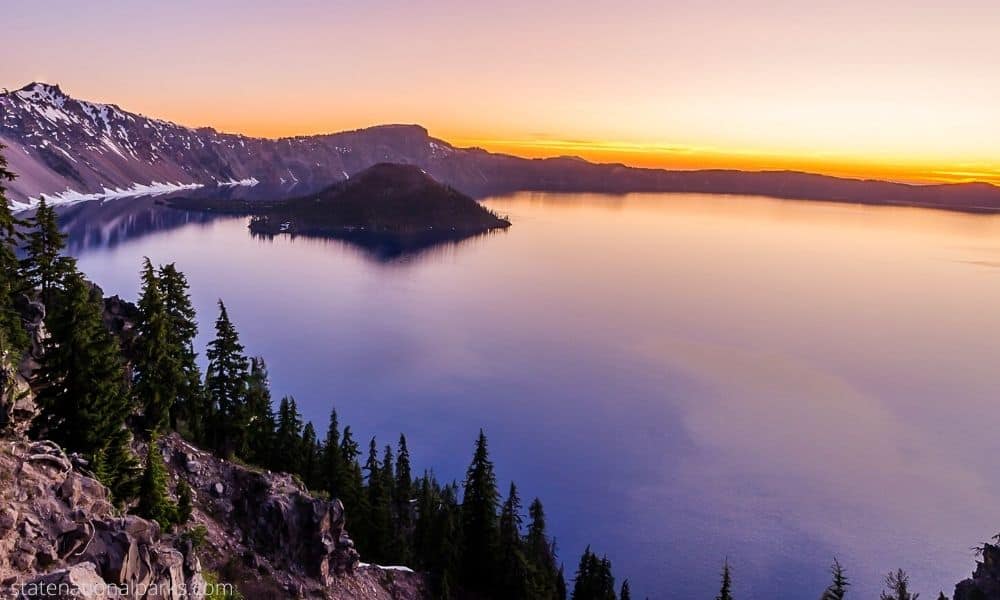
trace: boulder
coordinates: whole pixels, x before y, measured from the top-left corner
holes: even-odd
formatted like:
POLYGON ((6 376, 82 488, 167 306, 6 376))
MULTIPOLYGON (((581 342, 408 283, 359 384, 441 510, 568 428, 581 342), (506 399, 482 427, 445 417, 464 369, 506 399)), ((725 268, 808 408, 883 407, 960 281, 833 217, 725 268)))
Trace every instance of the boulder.
POLYGON ((106 600, 110 599, 106 582, 100 577, 94 564, 89 562, 85 562, 66 568, 58 570, 32 580, 19 586, 20 592, 19 600, 106 600))

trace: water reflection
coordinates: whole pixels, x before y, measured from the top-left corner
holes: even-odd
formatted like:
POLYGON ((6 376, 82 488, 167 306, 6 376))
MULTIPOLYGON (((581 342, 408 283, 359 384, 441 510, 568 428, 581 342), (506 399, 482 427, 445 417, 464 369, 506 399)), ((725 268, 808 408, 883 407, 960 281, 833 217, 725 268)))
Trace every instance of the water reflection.
MULTIPOLYGON (((58 208, 61 227, 67 235, 67 247, 74 256, 91 250, 112 249, 120 244, 150 235, 188 226, 204 226, 220 219, 246 223, 246 218, 203 211, 180 210, 169 206, 169 201, 182 195, 174 194, 154 197, 124 198, 83 202, 58 208)), ((330 245, 340 248, 349 248, 375 262, 387 264, 406 264, 456 250, 459 246, 479 238, 504 234, 504 229, 474 234, 451 232, 429 232, 425 234, 401 236, 391 235, 381 236, 360 232, 326 236, 274 236, 262 234, 254 234, 247 230, 247 235, 262 243, 270 242, 279 237, 298 243, 311 244, 315 246, 330 245)), ((245 200, 268 200, 289 195, 291 188, 254 189, 262 186, 252 188, 222 188, 227 198, 245 200)), ((182 197, 192 197, 192 192, 184 192, 182 197)), ((294 188, 295 193, 303 193, 299 188, 294 188)), ((210 193, 199 189, 200 194, 210 193)))
POLYGON ((923 210, 701 195, 565 195, 528 193, 486 200, 491 209, 512 216, 510 231, 420 253, 405 269, 391 268, 345 242, 298 238, 252 239, 243 221, 220 219, 161 231, 80 255, 80 266, 109 292, 135 297, 141 257, 176 262, 189 275, 202 324, 212 323, 216 298, 223 296, 250 352, 267 357, 275 390, 295 395, 307 417, 323 425, 332 402, 360 435, 389 440, 406 431, 416 465, 433 465, 443 480, 462 477, 476 429, 486 427, 502 484, 514 478, 525 497, 542 497, 569 571, 587 543, 609 556, 640 598, 713 598, 722 557, 734 564, 738 597, 784 600, 818 597, 834 554, 849 568, 858 598, 877 597, 883 572, 906 567, 920 592, 933 597, 966 575, 973 563, 969 549, 1000 526, 1000 486, 993 450, 999 398, 1000 306, 1000 218, 923 210))

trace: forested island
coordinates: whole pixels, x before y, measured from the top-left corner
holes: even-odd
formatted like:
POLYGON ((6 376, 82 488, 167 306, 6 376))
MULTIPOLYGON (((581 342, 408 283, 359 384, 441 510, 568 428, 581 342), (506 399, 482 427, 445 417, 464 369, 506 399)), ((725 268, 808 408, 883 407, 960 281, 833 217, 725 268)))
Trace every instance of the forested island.
POLYGON ((250 216, 249 228, 252 234, 266 236, 284 235, 335 238, 378 250, 416 250, 442 243, 457 241, 510 226, 510 221, 495 214, 472 198, 436 181, 417 166, 381 162, 344 181, 312 194, 288 199, 264 200, 237 200, 214 198, 183 197, 170 200, 166 203, 173 208, 250 216))
MULTIPOLYGON (((540 499, 528 503, 527 516, 516 484, 501 494, 485 431, 475 434, 472 459, 462 481, 439 481, 429 469, 416 474, 404 434, 390 444, 358 441, 350 426, 341 425, 333 405, 324 435, 301 417, 294 397, 282 397, 274 408, 265 359, 248 353, 221 299, 203 374, 194 348, 198 325, 185 275, 173 264, 137 266, 142 285, 137 303, 105 297, 66 254, 56 214, 43 200, 27 222, 12 214, 0 187, 0 429, 10 441, 0 454, 4 498, 18 508, 0 515, 0 542, 23 546, 22 532, 32 527, 39 545, 0 556, 0 576, 6 584, 92 576, 107 581, 148 577, 147 581, 226 581, 235 585, 221 595, 193 593, 185 598, 295 597, 378 598, 631 600, 630 582, 616 583, 610 560, 587 547, 568 581, 540 499), (67 522, 42 533, 38 514, 63 514, 67 522), (368 595, 351 581, 367 576, 388 595, 368 595), (148 573, 143 576, 128 556, 145 552, 148 573), (118 554, 100 551, 124 540, 128 542, 118 554), (362 560, 397 567, 367 567, 362 560), (31 484, 31 493, 16 487, 31 484)), ((298 200, 290 211, 267 216, 339 224, 372 216, 362 208, 380 188, 388 207, 429 189, 424 175, 394 167, 381 167, 323 196, 298 200), (359 211, 328 220, 322 206, 326 200, 359 211)), ((997 599, 996 548, 987 544, 976 577, 957 586, 955 600, 997 599)), ((889 573, 884 600, 915 600, 905 571, 889 573)), ((825 600, 849 597, 846 571, 835 560, 825 600)), ((717 600, 733 600, 730 565, 724 562, 717 600)), ((464 207, 464 200, 442 186, 434 189, 441 206, 464 207)), ((394 221, 398 232, 425 226, 424 216, 416 214, 394 221)), ((0 158, 0 183, 13 177, 0 158)), ((481 216, 467 222, 497 223, 481 216)))

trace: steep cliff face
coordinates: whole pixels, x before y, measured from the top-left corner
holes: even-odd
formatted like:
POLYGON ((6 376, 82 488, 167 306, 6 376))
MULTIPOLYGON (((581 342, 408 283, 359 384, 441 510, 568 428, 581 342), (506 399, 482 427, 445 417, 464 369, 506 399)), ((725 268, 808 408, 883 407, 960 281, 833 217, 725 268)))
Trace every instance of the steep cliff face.
POLYGON ((121 598, 134 599, 145 597, 149 590, 158 590, 161 598, 172 600, 201 600, 205 586, 199 561, 190 547, 164 537, 157 524, 131 515, 120 515, 111 504, 105 487, 78 469, 58 446, 50 442, 21 440, 5 441, 0 450, 0 585, 6 597, 71 597, 61 591, 57 595, 49 594, 44 584, 75 583, 83 586, 82 597, 104 598, 109 596, 108 585, 122 591, 121 598))

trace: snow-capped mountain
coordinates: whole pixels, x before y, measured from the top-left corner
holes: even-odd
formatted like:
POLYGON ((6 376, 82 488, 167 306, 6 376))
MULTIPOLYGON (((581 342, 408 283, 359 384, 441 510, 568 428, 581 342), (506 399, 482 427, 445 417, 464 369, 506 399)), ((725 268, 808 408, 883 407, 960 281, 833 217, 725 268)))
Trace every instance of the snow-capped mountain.
POLYGON ((373 165, 385 162, 417 165, 432 177, 474 197, 519 190, 594 192, 691 192, 764 195, 787 198, 938 207, 965 210, 1000 210, 1000 188, 984 183, 921 185, 841 178, 788 171, 749 172, 729 170, 678 171, 634 168, 618 164, 597 164, 573 157, 526 159, 473 148, 458 148, 431 135, 418 125, 387 125, 340 133, 272 139, 222 133, 210 128, 191 128, 129 112, 114 105, 83 101, 68 96, 56 85, 33 83, 21 89, 0 94, 0 143, 17 179, 9 185, 9 200, 23 208, 44 195, 51 202, 156 194, 182 189, 245 186, 263 184, 313 190, 342 180, 373 165))
POLYGON ((219 132, 210 128, 191 128, 125 111, 117 106, 74 99, 54 85, 33 83, 18 91, 0 94, 0 143, 7 147, 5 154, 18 179, 9 186, 12 201, 22 205, 43 195, 53 202, 156 193, 206 186, 254 185, 259 183, 323 185, 335 182, 378 162, 430 163, 457 151, 447 143, 430 138, 425 129, 415 126, 385 126, 344 133, 273 140, 219 132))

